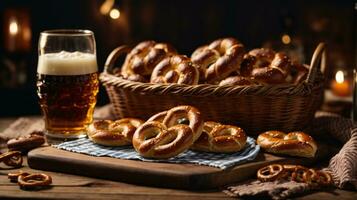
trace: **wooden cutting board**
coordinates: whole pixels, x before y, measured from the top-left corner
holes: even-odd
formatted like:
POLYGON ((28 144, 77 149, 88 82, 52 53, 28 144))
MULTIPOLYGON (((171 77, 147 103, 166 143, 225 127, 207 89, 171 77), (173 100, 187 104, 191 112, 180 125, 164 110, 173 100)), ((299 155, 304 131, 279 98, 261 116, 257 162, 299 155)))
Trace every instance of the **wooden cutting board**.
POLYGON ((229 169, 223 170, 212 167, 188 164, 155 163, 132 160, 128 160, 106 157, 96 157, 57 149, 53 147, 45 147, 32 150, 28 154, 28 163, 31 168, 49 171, 54 171, 80 175, 137 184, 162 187, 188 189, 193 190, 213 188, 244 180, 249 178, 255 176, 257 170, 261 167, 271 163, 284 163, 310 165, 319 160, 326 158, 329 154, 327 146, 322 147, 320 144, 318 155, 313 159, 290 157, 280 157, 264 153, 260 153, 254 161, 248 162, 229 169))

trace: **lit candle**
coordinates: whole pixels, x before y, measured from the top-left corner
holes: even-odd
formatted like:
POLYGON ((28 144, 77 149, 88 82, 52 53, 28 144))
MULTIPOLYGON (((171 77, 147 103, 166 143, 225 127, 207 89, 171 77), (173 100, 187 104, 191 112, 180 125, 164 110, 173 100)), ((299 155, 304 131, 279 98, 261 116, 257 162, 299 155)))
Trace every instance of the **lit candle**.
POLYGON ((10 18, 9 29, 9 36, 8 40, 9 44, 8 48, 11 49, 15 49, 16 41, 16 36, 18 33, 18 28, 19 30, 18 24, 16 18, 12 18, 11 20, 10 18))
POLYGON ((3 36, 4 38, 4 46, 6 51, 11 52, 27 52, 31 50, 31 36, 30 19, 28 10, 24 9, 6 9, 3 15, 4 21, 4 27, 5 27, 3 36))
POLYGON ((335 95, 340 96, 349 96, 351 93, 351 87, 348 81, 348 80, 345 79, 344 71, 338 70, 335 76, 335 80, 332 81, 331 86, 332 91, 335 95))

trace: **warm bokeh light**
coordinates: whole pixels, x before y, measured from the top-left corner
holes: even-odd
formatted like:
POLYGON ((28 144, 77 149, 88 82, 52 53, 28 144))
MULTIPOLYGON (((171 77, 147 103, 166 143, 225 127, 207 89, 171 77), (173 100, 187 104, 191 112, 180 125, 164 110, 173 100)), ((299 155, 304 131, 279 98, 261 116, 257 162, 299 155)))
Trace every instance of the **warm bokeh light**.
POLYGON ((105 0, 101 6, 100 9, 100 13, 104 15, 107 15, 110 11, 114 5, 115 1, 116 0, 105 0))
POLYGON ((120 16, 120 11, 117 9, 113 9, 109 12, 111 13, 109 14, 112 19, 118 19, 120 16))
POLYGON ((9 31, 11 35, 16 35, 18 32, 18 25, 16 20, 14 19, 12 19, 9 26, 9 31))
POLYGON ((284 44, 290 44, 291 40, 290 36, 286 34, 284 34, 281 39, 284 44))
POLYGON ((343 83, 344 81, 344 75, 343 71, 339 70, 339 72, 338 70, 335 76, 336 82, 339 83, 343 83))

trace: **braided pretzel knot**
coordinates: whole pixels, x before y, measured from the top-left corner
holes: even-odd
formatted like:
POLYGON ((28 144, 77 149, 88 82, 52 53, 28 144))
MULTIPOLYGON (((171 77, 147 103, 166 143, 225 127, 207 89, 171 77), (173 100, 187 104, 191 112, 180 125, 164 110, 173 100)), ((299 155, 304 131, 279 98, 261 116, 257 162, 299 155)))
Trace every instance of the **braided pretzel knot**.
POLYGON ((193 143, 193 132, 188 126, 184 125, 178 125, 168 128, 164 124, 154 121, 150 121, 139 127, 133 138, 133 145, 137 152, 139 152, 143 157, 156 158, 169 158, 175 156, 189 148, 193 143))
POLYGON ((142 78, 143 77, 151 74, 155 66, 162 60, 166 57, 177 52, 171 45, 164 43, 157 43, 154 41, 143 41, 133 48, 127 56, 122 68, 121 72, 124 78, 135 76, 142 78))
POLYGON ((5 165, 13 167, 21 167, 22 165, 23 159, 20 151, 10 151, 3 154, 0 154, 0 164, 2 161, 5 165))
POLYGON ((256 80, 262 83, 269 84, 278 84, 286 82, 288 78, 290 71, 291 62, 289 58, 286 54, 280 52, 275 54, 274 50, 261 48, 262 49, 257 49, 251 50, 248 54, 244 55, 244 58, 240 70, 240 74, 243 76, 251 76, 256 80))
POLYGON ((102 120, 94 122, 88 127, 88 137, 94 142, 102 145, 109 146, 117 146, 132 145, 132 137, 136 130, 143 122, 142 120, 134 118, 124 118, 119 120, 114 121, 108 120, 102 120))
MULTIPOLYGON (((230 75, 233 72, 239 70, 241 62, 242 62, 244 53, 244 46, 234 38, 224 38, 213 41, 211 44, 197 48, 191 56, 193 62, 199 66, 199 69, 202 74, 205 74, 205 80, 209 83, 214 83, 223 79, 230 75)), ((200 78, 202 81, 203 77, 200 78)))
POLYGON ((257 172, 257 177, 260 181, 265 182, 270 181, 274 181, 278 179, 282 176, 283 172, 283 166, 279 164, 272 164, 259 169, 257 172))
POLYGON ((173 55, 175 56, 168 57, 161 61, 154 69, 151 76, 151 83, 174 83, 183 84, 194 85, 198 84, 199 77, 199 73, 198 68, 196 65, 192 63, 188 57, 180 55, 173 55))
POLYGON ((227 153, 236 152, 242 150, 245 146, 247 137, 244 131, 239 127, 228 125, 224 125, 214 122, 209 121, 205 122, 201 136, 199 137, 191 148, 191 149, 196 150, 210 152, 222 152, 227 153))
POLYGON ((315 142, 311 136, 303 132, 293 132, 286 134, 280 131, 268 131, 259 135, 257 139, 257 144, 261 146, 265 151, 272 153, 281 154, 285 154, 293 156, 310 157, 314 157, 317 150, 317 146, 315 142))
POLYGON ((52 183, 52 179, 51 176, 41 173, 39 174, 33 174, 27 175, 23 174, 18 176, 18 184, 21 188, 28 189, 34 189, 40 187, 48 186, 52 183))
POLYGON ((178 106, 166 111, 161 112, 153 116, 145 123, 136 130, 133 139, 133 145, 137 152, 139 152, 143 157, 160 158, 167 158, 175 156, 189 148, 193 143, 202 133, 203 121, 200 112, 195 107, 189 106, 178 106))

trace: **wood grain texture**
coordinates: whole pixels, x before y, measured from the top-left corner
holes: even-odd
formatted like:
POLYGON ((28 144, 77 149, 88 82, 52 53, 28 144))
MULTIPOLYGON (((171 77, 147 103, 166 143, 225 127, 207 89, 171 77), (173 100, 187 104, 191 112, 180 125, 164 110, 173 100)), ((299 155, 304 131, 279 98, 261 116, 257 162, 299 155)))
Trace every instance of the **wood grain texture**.
POLYGON ((132 160, 128 160, 106 157, 96 157, 62 150, 51 147, 42 147, 29 152, 28 157, 28 163, 31 168, 38 169, 62 172, 112 180, 144 185, 156 186, 160 187, 199 190, 220 187, 232 183, 244 180, 254 176, 257 170, 261 167, 270 163, 279 163, 300 164, 309 165, 326 156, 327 152, 322 151, 316 159, 285 157, 280 157, 269 154, 260 153, 254 161, 242 164, 235 167, 224 170, 212 167, 189 164, 155 163, 132 160))

